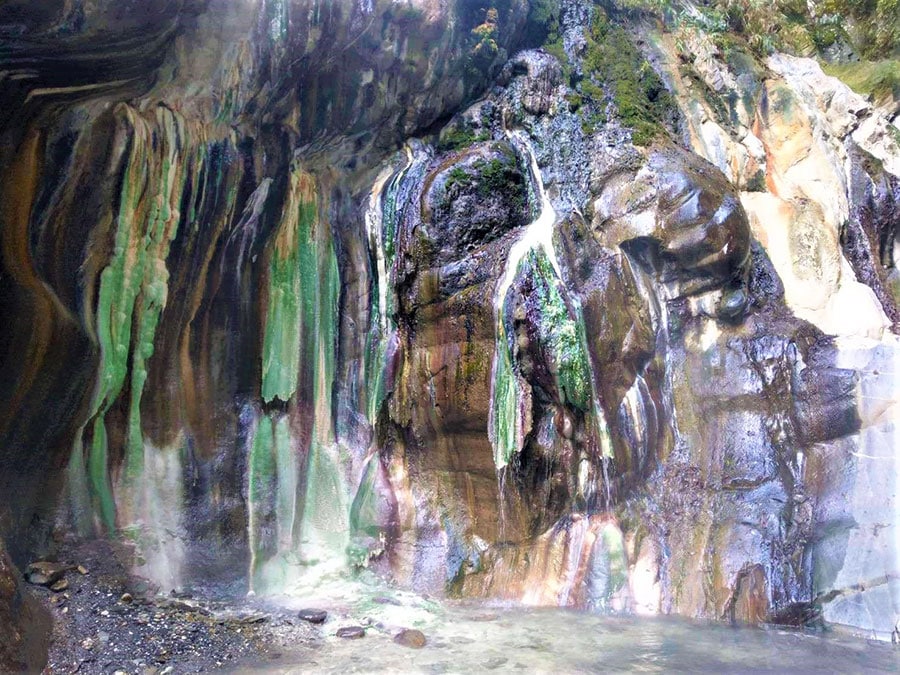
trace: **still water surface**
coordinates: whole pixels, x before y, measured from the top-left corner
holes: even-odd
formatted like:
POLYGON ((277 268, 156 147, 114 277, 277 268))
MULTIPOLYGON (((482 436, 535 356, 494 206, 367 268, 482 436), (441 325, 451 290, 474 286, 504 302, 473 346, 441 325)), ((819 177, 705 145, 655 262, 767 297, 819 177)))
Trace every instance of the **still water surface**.
MULTIPOLYGON (((330 616, 322 628, 323 640, 283 650, 276 666, 270 662, 262 671, 285 674, 312 672, 337 673, 397 672, 406 673, 487 673, 686 672, 826 672, 831 673, 900 672, 900 650, 889 644, 839 634, 834 631, 818 633, 771 628, 741 628, 669 618, 603 616, 562 609, 490 606, 435 601, 412 594, 394 592, 389 595, 361 595, 353 599, 319 598, 319 603, 330 601, 330 616), (403 627, 421 630, 429 640, 424 648, 414 649, 396 644, 392 639, 403 627), (366 625, 366 637, 352 640, 335 637, 338 628, 351 625, 366 625)), ((295 598, 282 598, 279 603, 294 608, 311 606, 295 598)))

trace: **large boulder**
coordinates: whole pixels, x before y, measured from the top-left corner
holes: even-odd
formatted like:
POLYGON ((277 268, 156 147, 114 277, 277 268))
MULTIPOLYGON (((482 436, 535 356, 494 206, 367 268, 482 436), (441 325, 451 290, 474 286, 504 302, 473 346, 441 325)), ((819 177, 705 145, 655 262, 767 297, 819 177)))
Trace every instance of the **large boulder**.
POLYGON ((0 672, 38 672, 46 665, 49 643, 51 618, 47 612, 24 586, 20 575, 6 551, 2 539, 0 539, 0 672))

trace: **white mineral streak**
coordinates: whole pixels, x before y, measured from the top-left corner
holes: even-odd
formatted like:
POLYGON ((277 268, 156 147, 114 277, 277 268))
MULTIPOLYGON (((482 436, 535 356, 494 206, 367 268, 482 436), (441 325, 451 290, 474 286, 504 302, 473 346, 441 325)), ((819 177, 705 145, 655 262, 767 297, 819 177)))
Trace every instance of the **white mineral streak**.
POLYGON ((522 131, 517 130, 508 133, 510 139, 517 149, 528 157, 533 186, 540 201, 540 214, 522 232, 521 236, 510 249, 503 275, 496 289, 495 306, 498 317, 502 317, 502 309, 508 292, 514 280, 521 262, 530 251, 542 248, 551 263, 558 278, 562 279, 559 265, 553 243, 553 234, 557 216, 545 188, 539 166, 529 139, 522 131))

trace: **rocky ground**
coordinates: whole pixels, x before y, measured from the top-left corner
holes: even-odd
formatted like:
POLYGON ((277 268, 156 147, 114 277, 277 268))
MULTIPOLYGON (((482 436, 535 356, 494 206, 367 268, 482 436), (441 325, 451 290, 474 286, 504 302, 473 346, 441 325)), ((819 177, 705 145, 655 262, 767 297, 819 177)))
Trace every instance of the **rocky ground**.
POLYGON ((320 638, 320 629, 291 612, 244 600, 224 601, 179 594, 175 597, 159 595, 152 584, 127 572, 112 544, 103 540, 66 546, 57 557, 59 565, 32 567, 28 578, 39 583, 31 585, 54 616, 55 622, 46 673, 84 673, 173 674, 236 669, 252 664, 278 663, 283 646, 313 645, 320 638))

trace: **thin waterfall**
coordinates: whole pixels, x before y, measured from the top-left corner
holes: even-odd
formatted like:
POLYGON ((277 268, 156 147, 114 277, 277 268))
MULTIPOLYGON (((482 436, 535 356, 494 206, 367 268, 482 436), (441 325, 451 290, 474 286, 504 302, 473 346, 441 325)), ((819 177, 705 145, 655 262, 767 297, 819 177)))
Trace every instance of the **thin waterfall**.
MULTIPOLYGON (((507 132, 510 141, 522 157, 527 157, 534 197, 541 206, 537 216, 523 231, 511 248, 494 297, 496 324, 496 346, 492 371, 492 403, 490 411, 489 433, 494 450, 495 464, 499 472, 503 470, 514 456, 522 450, 530 411, 530 401, 523 391, 525 386, 518 373, 505 322, 507 296, 523 263, 531 264, 535 273, 545 278, 547 301, 559 306, 562 321, 571 330, 568 336, 570 353, 564 352, 559 355, 564 361, 572 361, 585 370, 585 405, 594 422, 599 453, 605 464, 613 455, 605 415, 601 406, 589 353, 580 303, 573 294, 563 295, 563 276, 553 242, 554 231, 558 218, 545 188, 539 166, 529 139, 521 130, 507 132)), ((584 472, 579 481, 583 495, 592 492, 595 479, 584 472)), ((609 491, 608 477, 603 479, 609 491)))
POLYGON ((421 179, 431 155, 429 148, 415 139, 404 146, 406 164, 396 172, 390 164, 379 173, 371 190, 365 215, 365 220, 370 252, 375 264, 375 281, 376 287, 370 311, 370 325, 366 350, 367 416, 370 424, 374 426, 379 408, 385 397, 384 384, 387 351, 395 326, 393 320, 394 308, 391 278, 396 249, 396 239, 407 202, 407 191, 421 179))
POLYGON ((541 250, 547 257, 557 278, 562 278, 552 239, 557 216, 544 187, 537 161, 527 136, 519 130, 507 132, 509 139, 522 156, 528 157, 532 186, 541 206, 537 216, 523 231, 520 237, 510 249, 504 271, 497 286, 494 299, 496 327, 496 345, 492 370, 492 402, 489 419, 489 433, 494 450, 495 465, 500 472, 506 467, 512 457, 521 451, 524 443, 524 419, 528 411, 523 409, 527 404, 522 398, 519 377, 515 369, 504 319, 507 296, 523 261, 531 251, 541 250))

